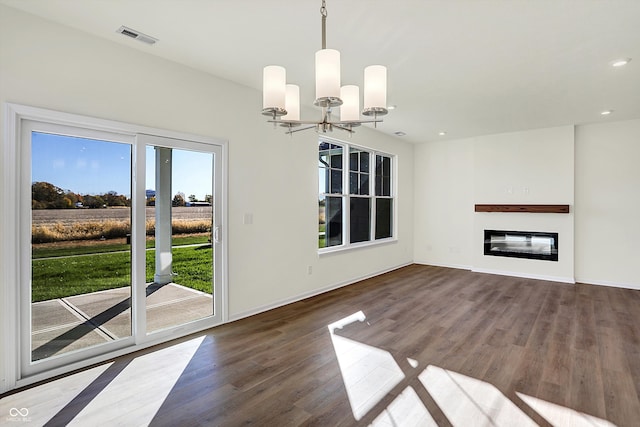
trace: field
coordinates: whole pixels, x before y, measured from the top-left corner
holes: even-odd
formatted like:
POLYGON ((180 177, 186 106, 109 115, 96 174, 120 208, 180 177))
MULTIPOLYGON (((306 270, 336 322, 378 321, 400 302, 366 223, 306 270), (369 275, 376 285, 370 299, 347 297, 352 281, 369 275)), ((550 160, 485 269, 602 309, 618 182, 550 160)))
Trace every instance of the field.
MULTIPOLYGON (((130 247, 124 236, 130 232, 130 208, 99 209, 32 210, 32 223, 35 242, 36 232, 52 240, 43 240, 50 243, 34 243, 32 247, 32 302, 81 294, 130 285, 130 247), (116 231, 114 236, 104 234, 106 225, 116 231)), ((212 248, 209 241, 212 216, 210 207, 173 207, 172 211, 173 237, 173 271, 176 275, 175 282, 208 293, 212 293, 212 248)), ((146 270, 147 282, 153 282, 154 266, 154 242, 153 231, 147 236, 146 270)), ((150 223, 155 225, 155 207, 146 207, 147 231, 150 223)))
MULTIPOLYGON (((58 209, 32 210, 32 225, 47 225, 59 223, 64 224, 73 224, 78 222, 99 221, 105 221, 109 220, 118 221, 125 221, 130 219, 130 208, 108 208, 104 209, 58 209)), ((211 207, 172 207, 172 215, 174 219, 183 220, 189 220, 212 219, 212 211, 211 207)), ((155 207, 146 207, 146 219, 155 219, 155 207)))
MULTIPOLYGON (((66 241, 74 241, 123 238, 131 234, 130 208, 111 208, 107 209, 88 209, 32 210, 32 243, 36 244, 66 241)), ((173 234, 186 234, 210 232, 212 221, 212 209, 204 207, 174 207, 172 211, 172 222, 173 234)), ((146 235, 153 235, 155 228, 155 207, 146 207, 146 235)))

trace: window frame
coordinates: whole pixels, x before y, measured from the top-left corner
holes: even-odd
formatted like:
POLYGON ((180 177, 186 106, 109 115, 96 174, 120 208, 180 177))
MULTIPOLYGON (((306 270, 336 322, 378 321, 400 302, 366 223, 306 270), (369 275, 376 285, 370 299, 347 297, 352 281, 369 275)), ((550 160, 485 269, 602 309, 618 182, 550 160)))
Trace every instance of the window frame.
MULTIPOLYGON (((397 241, 397 156, 390 153, 361 145, 339 140, 325 136, 318 136, 318 155, 320 144, 325 143, 336 145, 342 148, 342 191, 338 193, 320 192, 320 180, 318 171, 318 202, 323 198, 333 197, 340 198, 342 202, 342 243, 338 245, 321 247, 317 248, 319 255, 386 244, 397 241), (350 155, 352 149, 369 154, 369 165, 368 194, 351 194, 350 173, 350 155), (365 199, 369 200, 369 240, 351 243, 351 198, 365 199), (391 173, 390 194, 386 196, 376 194, 376 156, 383 156, 390 159, 391 173), (390 226, 391 236, 376 239, 376 223, 377 215, 376 208, 378 199, 384 199, 391 200, 391 217, 390 226)), ((361 174, 360 170, 354 172, 361 174)))

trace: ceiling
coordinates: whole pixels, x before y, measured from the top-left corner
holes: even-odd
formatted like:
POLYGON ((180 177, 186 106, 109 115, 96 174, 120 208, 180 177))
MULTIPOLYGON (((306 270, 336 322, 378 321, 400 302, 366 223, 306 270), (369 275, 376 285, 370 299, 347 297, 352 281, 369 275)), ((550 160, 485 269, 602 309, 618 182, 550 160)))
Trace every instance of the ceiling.
MULTIPOLYGON (((416 142, 450 139, 546 127, 640 118, 640 0, 327 0, 327 47, 342 51, 342 84, 363 84, 363 68, 374 63, 388 66, 388 103, 397 105, 377 128, 384 133, 405 132, 404 140, 416 142), (610 63, 617 58, 634 58, 627 66, 615 68, 610 63), (604 110, 614 110, 608 117, 599 114, 604 110)), ((314 97, 314 52, 320 48, 320 0, 0 0, 3 4, 226 79, 261 90, 263 66, 277 64, 287 68, 287 81, 301 85, 301 103, 311 105, 314 97), (160 40, 152 47, 115 32, 122 24, 160 40)), ((303 111, 302 119, 314 119, 310 111, 303 111)), ((262 105, 255 105, 256 114, 260 114, 262 105)))

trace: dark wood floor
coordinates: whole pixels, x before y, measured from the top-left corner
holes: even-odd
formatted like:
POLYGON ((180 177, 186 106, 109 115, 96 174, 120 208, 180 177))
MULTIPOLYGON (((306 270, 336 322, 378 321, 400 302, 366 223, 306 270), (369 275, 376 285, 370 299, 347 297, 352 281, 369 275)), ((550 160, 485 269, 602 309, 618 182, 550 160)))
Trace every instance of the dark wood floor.
MULTIPOLYGON (((425 386, 425 370, 432 366, 454 379, 464 396, 473 398, 474 390, 465 391, 467 378, 475 379, 481 393, 489 389, 505 400, 497 406, 512 407, 539 425, 557 424, 547 413, 526 404, 523 395, 551 403, 556 412, 581 413, 622 426, 640 425, 640 292, 599 286, 566 284, 490 275, 437 267, 413 265, 341 289, 210 330, 150 422, 158 426, 220 425, 227 426, 251 424, 264 426, 317 425, 322 426, 384 424, 381 420, 398 396, 410 388, 414 397, 406 402, 422 405, 437 425, 464 425, 452 411, 466 411, 456 394, 439 393, 437 383, 425 386), (328 326, 360 311, 367 319, 344 324, 333 332, 343 342, 364 344, 395 364, 401 375, 355 419, 350 379, 344 378, 339 365, 347 366, 346 355, 335 349, 328 326)), ((67 424, 98 392, 88 388, 56 415, 50 425, 67 424)), ((485 414, 468 425, 513 425, 492 421, 493 414, 485 414)), ((140 354, 119 358, 109 369, 116 372, 140 354)), ((137 379, 133 388, 144 388, 145 376, 137 379)), ((106 386, 94 381, 93 389, 106 386)))

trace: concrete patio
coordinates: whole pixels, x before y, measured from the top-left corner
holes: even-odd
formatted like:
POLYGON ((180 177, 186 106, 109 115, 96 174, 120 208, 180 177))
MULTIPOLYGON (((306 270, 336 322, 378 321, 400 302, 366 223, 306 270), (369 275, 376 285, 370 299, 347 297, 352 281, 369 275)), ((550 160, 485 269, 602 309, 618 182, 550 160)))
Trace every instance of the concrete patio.
MULTIPOLYGON (((55 355, 126 337, 131 335, 130 287, 125 287, 34 303, 32 305, 32 360, 38 360, 55 355)), ((147 285, 147 331, 151 332, 203 318, 213 314, 213 306, 212 295, 188 288, 175 283, 160 285, 153 283, 147 285)))

